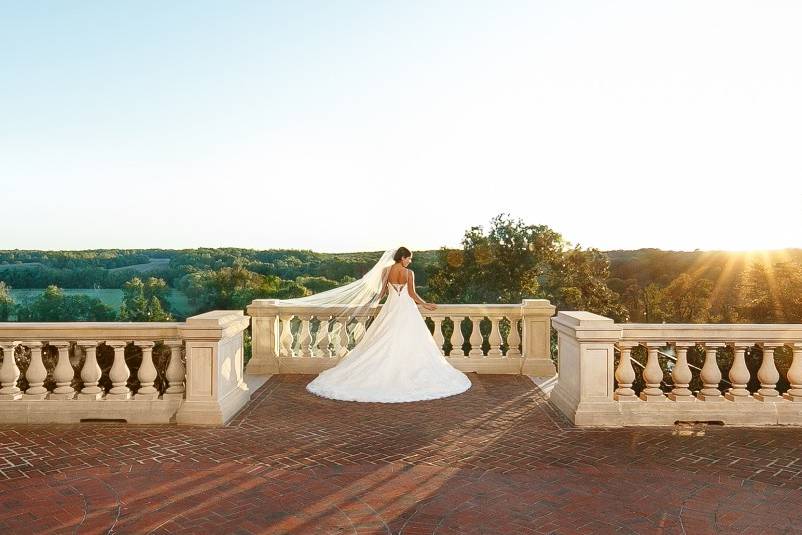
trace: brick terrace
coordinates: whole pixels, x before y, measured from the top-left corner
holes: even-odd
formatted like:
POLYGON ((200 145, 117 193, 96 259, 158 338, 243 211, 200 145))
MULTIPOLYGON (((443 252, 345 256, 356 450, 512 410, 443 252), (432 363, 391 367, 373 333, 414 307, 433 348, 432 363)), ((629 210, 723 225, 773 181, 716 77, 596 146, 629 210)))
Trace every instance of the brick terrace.
POLYGON ((392 533, 416 534, 543 533, 802 533, 802 430, 708 427, 577 430, 548 405, 527 377, 470 374, 474 386, 465 394, 446 399, 406 404, 368 404, 324 400, 303 390, 311 376, 274 376, 254 395, 252 401, 228 427, 220 429, 99 424, 68 426, 0 426, 0 533, 392 533))

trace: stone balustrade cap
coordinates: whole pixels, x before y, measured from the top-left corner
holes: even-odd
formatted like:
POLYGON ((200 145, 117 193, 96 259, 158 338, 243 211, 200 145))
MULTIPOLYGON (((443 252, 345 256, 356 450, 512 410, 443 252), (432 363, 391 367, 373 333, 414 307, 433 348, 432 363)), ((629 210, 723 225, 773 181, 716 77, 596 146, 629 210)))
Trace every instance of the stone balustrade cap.
POLYGON ((585 342, 603 342, 607 343, 619 341, 622 332, 620 326, 615 324, 612 319, 585 311, 560 311, 556 317, 551 318, 551 324, 559 333, 574 337, 578 340, 585 342))
POLYGON ((584 311, 560 311, 556 317, 552 321, 568 326, 586 328, 603 328, 616 325, 612 319, 593 313, 584 311))
POLYGON ((215 310, 188 318, 184 326, 181 330, 181 338, 186 340, 205 341, 213 341, 237 335, 247 328, 251 320, 250 316, 245 316, 242 310, 215 310))
POLYGON ((186 323, 187 327, 192 328, 225 328, 232 324, 245 321, 250 321, 250 318, 244 315, 243 311, 239 310, 215 310, 187 318, 186 323))

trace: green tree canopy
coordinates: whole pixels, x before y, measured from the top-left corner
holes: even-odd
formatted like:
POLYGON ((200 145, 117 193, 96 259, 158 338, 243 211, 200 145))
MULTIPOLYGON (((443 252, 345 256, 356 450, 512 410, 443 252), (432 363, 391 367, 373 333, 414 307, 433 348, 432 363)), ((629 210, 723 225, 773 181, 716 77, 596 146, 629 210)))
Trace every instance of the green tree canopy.
POLYGON ((742 276, 737 288, 739 297, 737 308, 739 316, 752 322, 761 323, 797 323, 802 322, 802 266, 794 261, 779 262, 772 264, 760 261, 752 263, 750 267, 742 276))
POLYGON ((167 286, 165 280, 151 277, 144 282, 138 277, 134 277, 123 285, 123 302, 120 308, 120 319, 124 321, 168 321, 172 319, 168 311, 167 298, 167 286))
POLYGON ((10 289, 4 281, 0 281, 0 321, 8 321, 12 315, 16 304, 10 294, 10 289))
POLYGON ((517 303, 526 298, 548 298, 561 309, 581 309, 612 316, 617 319, 625 316, 625 310, 618 302, 618 296, 605 284, 609 274, 609 264, 605 255, 596 249, 583 250, 579 247, 569 247, 560 234, 544 225, 528 225, 520 219, 513 219, 504 213, 493 218, 487 232, 480 226, 470 227, 462 241, 462 250, 440 249, 438 260, 428 273, 428 293, 433 300, 451 303, 517 303))
POLYGON ((113 321, 117 318, 114 309, 104 304, 98 299, 83 295, 65 295, 61 289, 52 285, 47 287, 41 295, 28 306, 19 306, 18 315, 19 321, 43 322, 92 321, 113 321))

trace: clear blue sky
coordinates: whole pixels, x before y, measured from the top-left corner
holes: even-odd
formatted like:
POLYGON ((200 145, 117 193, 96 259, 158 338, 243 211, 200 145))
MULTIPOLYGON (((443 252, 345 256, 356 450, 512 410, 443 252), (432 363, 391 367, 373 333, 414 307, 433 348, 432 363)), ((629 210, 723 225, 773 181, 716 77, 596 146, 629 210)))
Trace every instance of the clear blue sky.
POLYGON ((0 185, 5 195, 0 222, 0 248, 77 249, 81 248, 233 246, 309 248, 322 251, 382 250, 402 243, 414 249, 458 244, 464 230, 504 211, 533 224, 547 224, 573 242, 602 248, 731 249, 802 247, 802 31, 802 2, 623 1, 481 2, 458 1, 110 2, 0 2, 0 185))

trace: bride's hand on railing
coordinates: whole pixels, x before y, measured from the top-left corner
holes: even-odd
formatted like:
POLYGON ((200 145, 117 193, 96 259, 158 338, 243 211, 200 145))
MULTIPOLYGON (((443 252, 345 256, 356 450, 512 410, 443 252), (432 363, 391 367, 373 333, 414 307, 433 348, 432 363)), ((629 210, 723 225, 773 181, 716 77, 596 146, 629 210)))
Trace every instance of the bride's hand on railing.
POLYGON ((437 304, 433 303, 423 303, 421 306, 427 310, 433 311, 437 309, 437 304))

